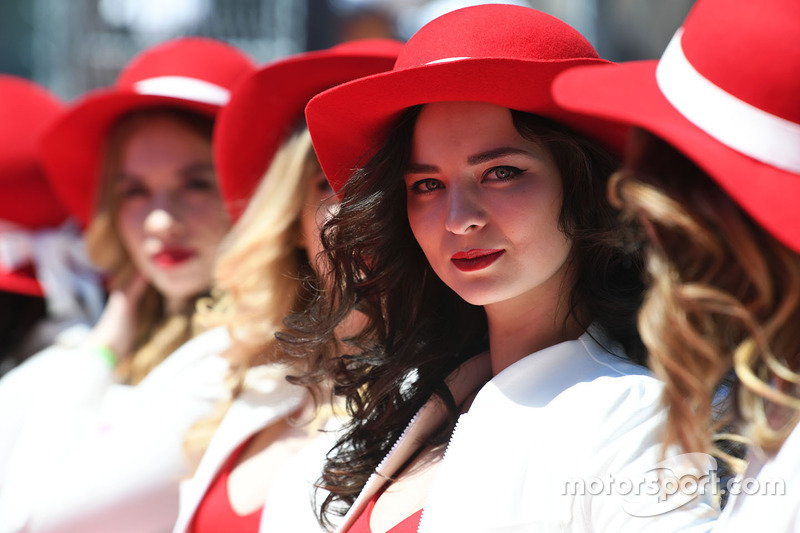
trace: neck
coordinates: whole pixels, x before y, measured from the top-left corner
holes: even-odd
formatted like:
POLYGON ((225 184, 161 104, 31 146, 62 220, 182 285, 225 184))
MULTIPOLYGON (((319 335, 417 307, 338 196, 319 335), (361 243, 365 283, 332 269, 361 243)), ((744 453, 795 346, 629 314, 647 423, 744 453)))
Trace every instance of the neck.
POLYGON ((485 306, 487 316, 492 369, 492 374, 496 375, 509 366, 530 354, 562 342, 577 339, 584 331, 574 316, 570 314, 567 296, 561 292, 560 280, 556 280, 555 287, 543 287, 534 294, 530 294, 514 299, 485 306))
POLYGON ((174 316, 183 312, 188 304, 188 300, 184 298, 165 298, 165 314, 167 318, 174 316))

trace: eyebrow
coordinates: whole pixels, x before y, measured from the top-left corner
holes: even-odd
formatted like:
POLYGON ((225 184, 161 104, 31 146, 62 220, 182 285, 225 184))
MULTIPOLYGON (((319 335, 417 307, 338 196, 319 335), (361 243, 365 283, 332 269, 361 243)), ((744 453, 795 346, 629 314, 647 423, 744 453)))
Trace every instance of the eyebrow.
POLYGON ((525 155, 529 157, 534 157, 531 153, 521 148, 509 147, 500 147, 495 149, 490 150, 470 156, 467 160, 468 165, 476 165, 507 155, 525 155))
MULTIPOLYGON (((532 153, 520 148, 506 146, 493 149, 487 151, 472 155, 467 158, 467 164, 472 166, 484 163, 503 156, 512 155, 524 155, 530 157, 536 157, 532 153)), ((427 164, 410 162, 406 174, 417 174, 434 173, 438 172, 438 166, 427 164)))
POLYGON ((212 162, 202 162, 200 163, 193 163, 185 166, 180 169, 180 172, 184 174, 188 173, 199 172, 212 172, 216 171, 212 162))
MULTIPOLYGON (((185 175, 197 172, 215 172, 215 168, 212 162, 200 162, 198 163, 191 163, 179 169, 179 175, 185 175)), ((117 174, 117 181, 128 180, 140 180, 140 175, 133 173, 127 173, 122 171, 117 174)))

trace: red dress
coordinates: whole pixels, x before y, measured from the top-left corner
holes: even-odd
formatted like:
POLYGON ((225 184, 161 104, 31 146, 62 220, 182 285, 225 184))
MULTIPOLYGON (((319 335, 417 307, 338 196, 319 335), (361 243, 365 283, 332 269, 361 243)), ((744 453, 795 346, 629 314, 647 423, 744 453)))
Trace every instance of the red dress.
MULTIPOLYGON (((354 523, 347 533, 372 533, 369 525, 373 509, 381 493, 379 492, 369 503, 367 507, 354 523)), ((419 526, 423 510, 420 509, 391 528, 387 533, 417 533, 419 526)))
POLYGON ((201 501, 194 516, 190 530, 194 533, 217 533, 221 531, 235 531, 245 533, 258 533, 263 505, 251 513, 244 515, 239 515, 231 506, 227 489, 229 476, 237 459, 249 442, 249 439, 232 453, 201 501))

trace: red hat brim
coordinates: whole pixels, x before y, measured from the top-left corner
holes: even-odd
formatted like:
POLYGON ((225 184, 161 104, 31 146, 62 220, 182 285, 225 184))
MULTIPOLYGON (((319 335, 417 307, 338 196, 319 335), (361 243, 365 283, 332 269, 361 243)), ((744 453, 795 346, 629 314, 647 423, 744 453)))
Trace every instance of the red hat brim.
POLYGON ((758 161, 724 145, 691 123, 668 102, 658 87, 655 73, 657 60, 614 65, 580 68, 563 73, 553 85, 554 98, 561 105, 576 112, 608 121, 613 124, 640 127, 658 136, 678 149, 708 174, 755 220, 776 237, 795 251, 800 252, 800 211, 797 207, 797 200, 800 196, 800 176, 758 161))
POLYGON ((218 105, 159 95, 145 95, 117 89, 100 89, 90 93, 63 115, 46 133, 42 142, 42 161, 53 187, 62 201, 83 227, 87 227, 93 215, 99 182, 105 139, 109 129, 119 118, 132 111, 162 107, 180 108, 214 117, 219 109, 218 105))
POLYGON ((621 155, 625 137, 624 128, 565 110, 556 104, 551 95, 550 84, 560 72, 580 65, 605 64, 606 60, 590 58, 544 61, 484 57, 463 59, 391 71, 356 80, 328 90, 312 99, 306 109, 306 116, 316 152, 325 173, 334 190, 339 191, 353 170, 363 164, 375 151, 387 134, 390 127, 405 109, 416 105, 448 101, 478 101, 544 116, 562 123, 594 139, 613 152, 621 155))
POLYGON ((305 106, 313 96, 336 85, 392 68, 402 43, 395 41, 378 39, 347 43, 325 50, 296 55, 267 65, 245 79, 234 88, 229 104, 224 107, 215 126, 214 141, 215 158, 220 178, 220 187, 229 212, 234 220, 240 216, 280 146, 302 120, 305 106))

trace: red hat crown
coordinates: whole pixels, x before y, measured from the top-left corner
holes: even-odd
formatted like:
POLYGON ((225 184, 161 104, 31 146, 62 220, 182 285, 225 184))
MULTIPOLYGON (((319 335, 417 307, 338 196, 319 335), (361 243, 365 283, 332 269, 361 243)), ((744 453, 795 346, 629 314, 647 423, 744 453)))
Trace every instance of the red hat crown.
POLYGON ((355 79, 391 69, 402 46, 402 42, 386 39, 366 39, 346 42, 327 49, 298 54, 272 62, 245 78, 234 90, 229 104, 221 112, 214 131, 214 147, 220 185, 229 212, 234 220, 241 214, 279 147, 303 117, 304 107, 313 96, 336 85, 355 79))
POLYGON ((578 130, 613 149, 620 149, 623 131, 570 113, 556 105, 549 90, 552 80, 562 71, 580 65, 606 63, 580 33, 557 18, 528 7, 498 4, 488 4, 463 8, 447 13, 425 25, 404 46, 392 70, 338 86, 315 97, 306 108, 306 115, 315 149, 324 171, 334 190, 339 191, 352 172, 373 154, 404 109, 417 105, 446 101, 480 101, 548 117, 578 130))
POLYGON ((250 59, 237 49, 223 42, 205 38, 189 37, 165 42, 146 50, 132 60, 123 70, 114 86, 95 90, 85 95, 69 109, 45 135, 42 144, 42 156, 53 184, 63 202, 75 214, 81 224, 87 225, 92 217, 106 135, 110 127, 122 116, 139 110, 163 107, 180 108, 214 117, 229 99, 231 90, 236 83, 255 68, 250 59))
POLYGON ((621 125, 643 128, 667 141, 702 169, 758 223, 792 249, 800 253, 800 211, 797 207, 800 189, 800 3, 796 0, 698 0, 659 60, 635 62, 611 66, 578 68, 561 74, 553 86, 554 99, 564 107, 585 116, 621 125))
POLYGON ((133 60, 120 74, 115 85, 119 89, 132 91, 141 94, 150 94, 168 96, 220 105, 224 105, 229 97, 229 90, 240 80, 242 73, 253 69, 250 60, 235 48, 223 42, 197 37, 190 37, 167 42, 147 50, 133 60))
POLYGON ((581 34, 564 22, 548 14, 522 6, 489 4, 455 10, 431 21, 412 36, 398 57, 394 70, 399 70, 461 59, 494 58, 515 59, 529 61, 562 61, 569 58, 598 58, 596 51, 581 34))
POLYGON ((800 175, 800 38, 800 3, 795 0, 766 0, 762 2, 743 0, 705 0, 698 2, 662 56, 655 73, 658 85, 665 98, 693 124, 727 146, 760 161, 800 175))

